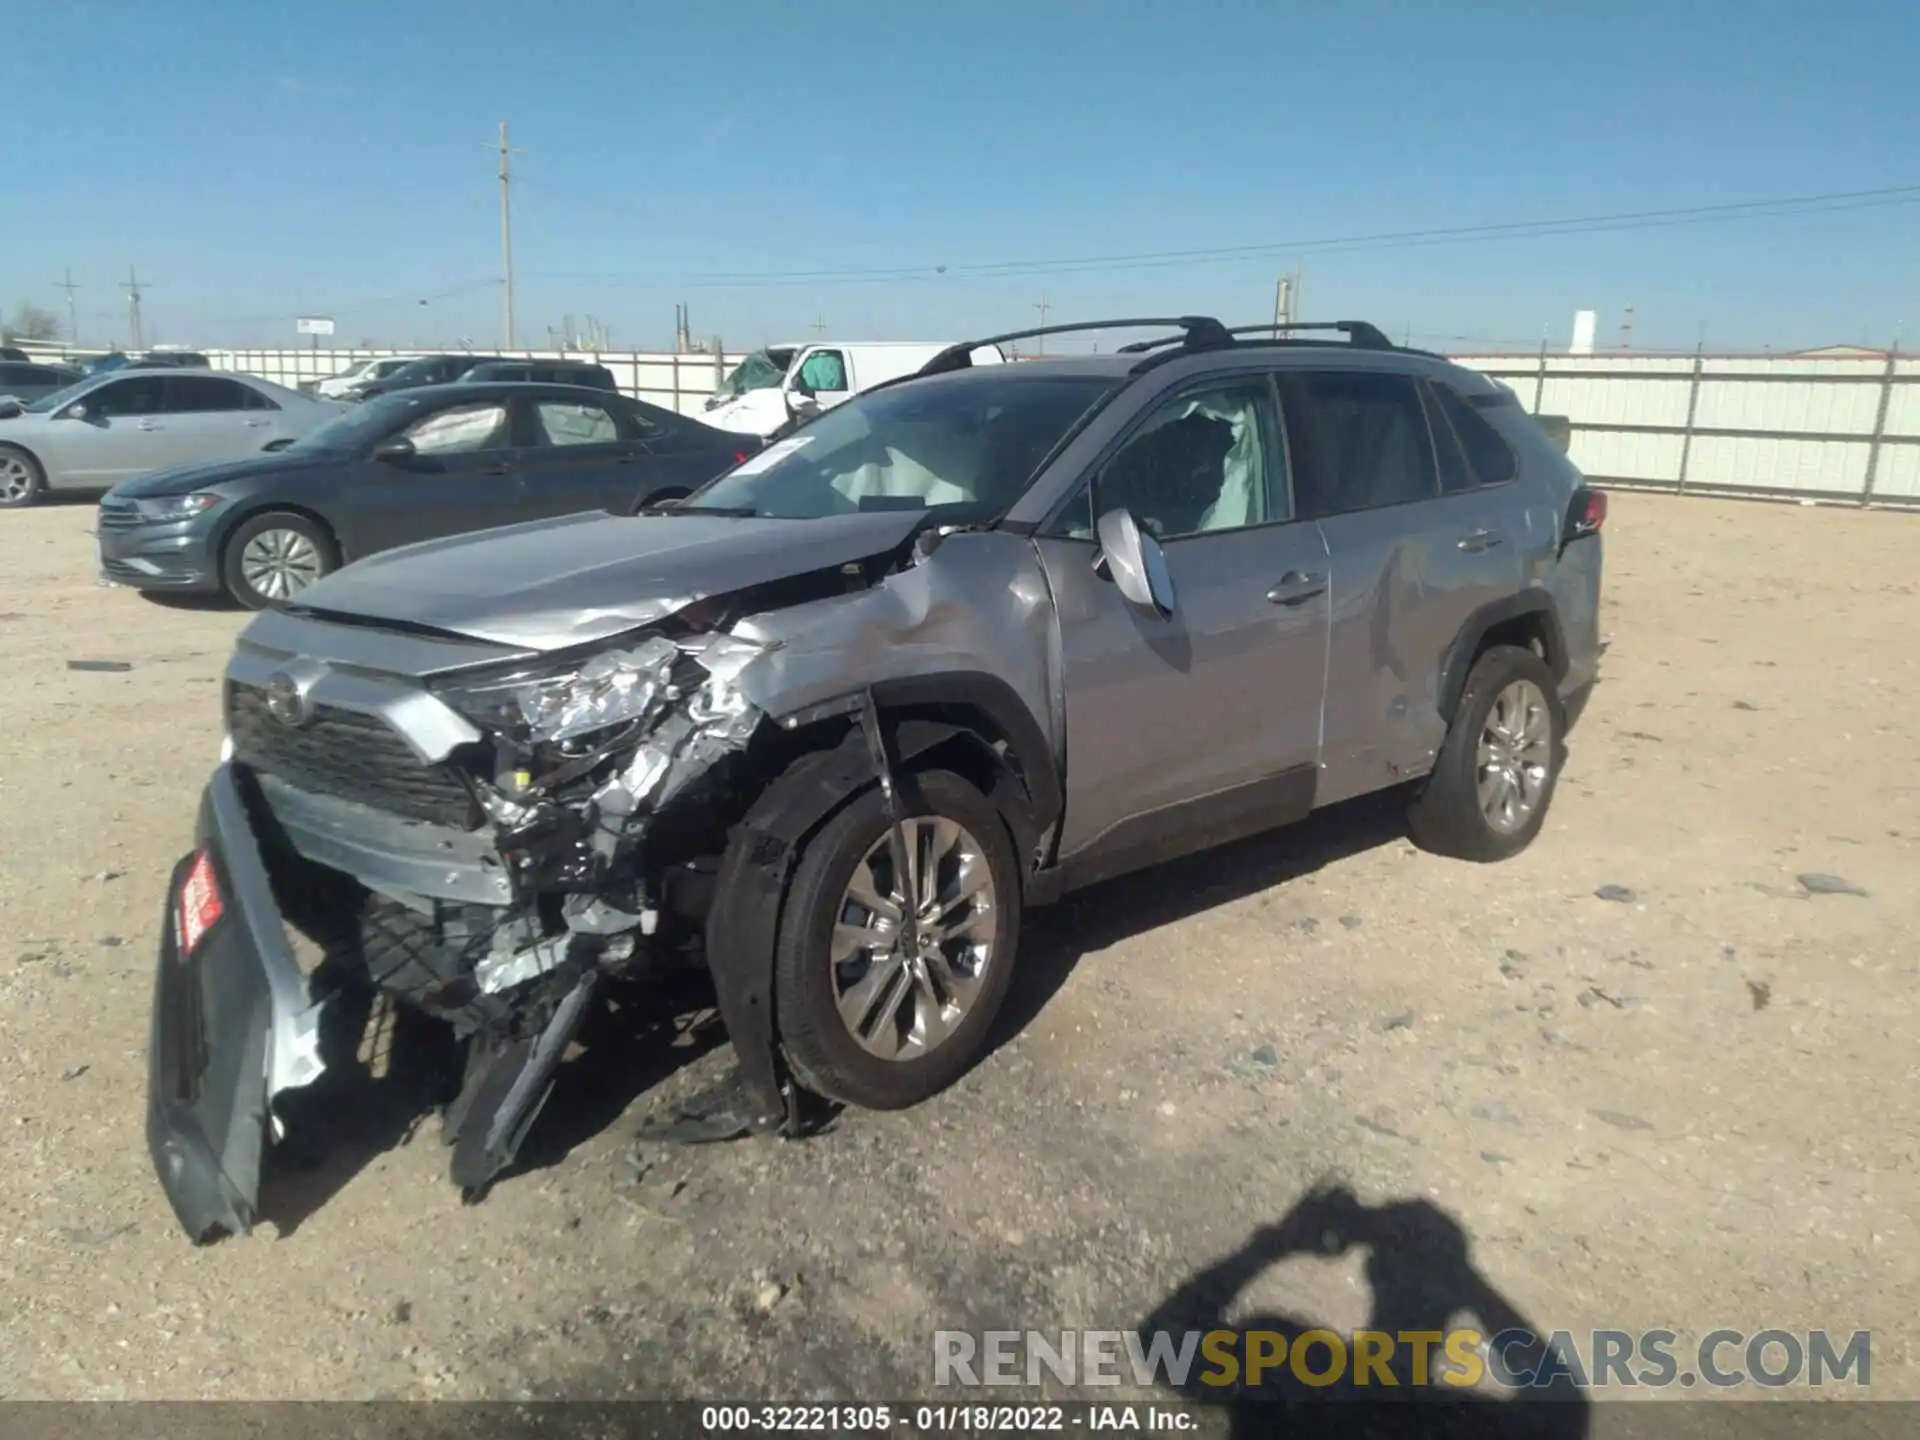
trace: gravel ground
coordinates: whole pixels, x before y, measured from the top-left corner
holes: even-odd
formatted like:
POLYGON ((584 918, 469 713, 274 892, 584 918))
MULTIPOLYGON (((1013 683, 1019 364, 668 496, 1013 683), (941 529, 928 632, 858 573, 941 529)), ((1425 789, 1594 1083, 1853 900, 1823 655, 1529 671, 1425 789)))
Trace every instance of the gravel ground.
POLYGON ((0 1398, 237 1398, 735 1395, 880 1399, 928 1393, 935 1328, 1130 1327, 1327 1182, 1349 1185, 1368 1209, 1340 1255, 1259 1252, 1252 1280, 1215 1312, 1349 1327, 1510 1307, 1540 1329, 1873 1329, 1875 1393, 1920 1397, 1907 1347, 1920 1290, 1914 1073, 1920 669, 1914 516, 1619 495, 1609 527, 1608 657, 1544 836, 1514 863, 1476 868, 1418 854, 1377 802, 1088 893, 1034 919, 999 1049, 947 1095, 911 1113, 848 1115, 824 1137, 633 1157, 637 1117, 721 1073, 727 1053, 697 1024, 675 1045, 617 1029, 572 1067, 522 1168, 479 1206, 461 1206, 431 1124, 413 1138, 404 1076, 373 1083, 332 1117, 338 1144, 319 1167, 275 1180, 276 1227, 202 1251, 186 1244, 151 1175, 142 1132, 149 979, 163 888, 219 742, 216 679, 241 616, 96 586, 85 504, 0 515, 0 804, 9 850, 0 886, 0 1292, 0 1398))

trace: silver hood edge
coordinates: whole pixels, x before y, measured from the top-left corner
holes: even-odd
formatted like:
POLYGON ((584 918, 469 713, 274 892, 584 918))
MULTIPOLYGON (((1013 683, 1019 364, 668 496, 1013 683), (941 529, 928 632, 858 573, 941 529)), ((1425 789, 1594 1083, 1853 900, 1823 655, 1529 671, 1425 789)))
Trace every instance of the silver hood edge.
POLYGON ((419 626, 506 646, 551 651, 605 639, 665 619, 699 600, 880 555, 902 544, 922 517, 919 511, 873 511, 809 520, 793 520, 697 515, 623 517, 597 511, 431 541, 374 555, 344 567, 303 592, 295 612, 419 626))

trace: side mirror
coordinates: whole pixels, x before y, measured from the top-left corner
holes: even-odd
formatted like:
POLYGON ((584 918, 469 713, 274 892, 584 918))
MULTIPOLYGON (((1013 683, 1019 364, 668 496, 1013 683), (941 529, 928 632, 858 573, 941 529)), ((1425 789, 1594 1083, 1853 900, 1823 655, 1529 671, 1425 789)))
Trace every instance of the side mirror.
POLYGON ((76 403, 63 409, 56 418, 78 420, 86 420, 91 413, 83 403, 76 403))
POLYGON ((373 459, 387 463, 403 463, 414 458, 417 453, 414 441, 405 437, 395 437, 382 441, 376 445, 371 453, 373 459))
POLYGON ((12 418, 24 413, 24 404, 18 397, 12 396, 0 397, 0 418, 12 418))
POLYGON ((1163 551, 1155 538, 1143 531, 1128 509, 1117 508, 1102 515, 1097 523, 1097 536, 1101 550, 1100 563, 1127 601, 1165 617, 1172 616, 1175 604, 1174 590, 1163 551))
POLYGON ((820 401, 810 392, 796 392, 788 394, 787 403, 789 412, 797 419, 809 419, 821 412, 820 401))
POLYGON ((815 393, 814 387, 805 379, 803 373, 796 371, 785 383, 784 387, 791 396, 812 397, 815 393))

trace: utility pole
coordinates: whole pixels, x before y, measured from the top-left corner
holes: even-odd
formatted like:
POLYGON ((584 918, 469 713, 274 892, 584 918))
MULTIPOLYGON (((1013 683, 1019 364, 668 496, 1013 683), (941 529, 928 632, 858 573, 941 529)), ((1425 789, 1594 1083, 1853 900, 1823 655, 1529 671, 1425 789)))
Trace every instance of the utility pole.
POLYGON ((134 267, 130 266, 129 279, 124 288, 128 291, 130 307, 130 330, 131 350, 137 352, 143 348, 143 340, 141 306, 143 293, 134 267))
POLYGON ((69 342, 75 349, 79 349, 79 334, 77 326, 77 312, 75 304, 75 292, 79 288, 71 279, 71 271, 69 267, 65 272, 65 280, 61 286, 67 293, 67 301, 69 313, 69 342))
POLYGON ((809 327, 818 335, 824 334, 826 328, 823 313, 817 315, 816 321, 809 327))
POLYGON ((1634 312, 1634 307, 1630 304, 1624 308, 1621 330, 1620 349, 1625 350, 1630 348, 1631 336, 1633 328, 1634 312))
POLYGON ((503 299, 504 349, 511 351, 514 345, 514 292, 511 241, 510 196, 510 155, 526 153, 509 147, 507 121, 500 122, 498 143, 503 299))
MULTIPOLYGON (((1052 307, 1047 294, 1044 290, 1035 307, 1039 311, 1041 328, 1045 326, 1048 313, 1052 307)), ((1037 336, 1036 341, 1036 355, 1044 355, 1045 336, 1037 336)))

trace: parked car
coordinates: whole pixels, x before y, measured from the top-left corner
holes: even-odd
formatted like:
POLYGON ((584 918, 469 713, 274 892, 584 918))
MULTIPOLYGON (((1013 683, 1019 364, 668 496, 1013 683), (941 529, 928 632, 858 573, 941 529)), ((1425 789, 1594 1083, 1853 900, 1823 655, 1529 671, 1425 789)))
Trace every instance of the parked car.
POLYGON ((131 363, 142 368, 165 367, 210 369, 211 362, 207 356, 201 352, 178 349, 158 349, 147 352, 131 363))
POLYGON ((77 364, 83 376, 90 377, 122 368, 131 363, 130 357, 119 351, 115 351, 81 360, 77 364))
POLYGON ((422 386, 444 384, 457 380, 476 365, 497 357, 469 354, 440 354, 416 357, 381 379, 357 382, 349 390, 346 399, 361 400, 422 386))
POLYGON ((382 380, 393 374, 416 358, 411 356, 370 357, 333 376, 314 382, 313 393, 321 398, 332 399, 348 399, 357 386, 382 380))
POLYGON ((49 491, 102 489, 157 468, 238 456, 303 437, 340 412, 340 405, 315 401, 283 387, 249 376, 124 368, 85 379, 23 405, 0 403, 0 509, 33 504, 49 491))
POLYGON ((476 529, 595 509, 630 515, 644 505, 684 496, 749 453, 741 438, 647 404, 579 387, 464 383, 403 391, 352 408, 287 449, 213 464, 166 469, 117 486, 100 501, 97 532, 102 573, 110 580, 142 589, 221 592, 253 609, 288 600, 341 564, 397 546, 476 529))
POLYGON ((334 993, 380 986, 465 1039, 464 1089, 442 1117, 454 1181, 476 1194, 510 1161, 578 1027, 613 978, 641 982, 689 956, 709 969, 738 1067, 735 1103, 704 1105, 672 1134, 804 1133, 824 1112, 810 1097, 895 1109, 937 1093, 981 1055, 1017 962, 1023 910, 1076 888, 1377 790, 1405 790, 1411 836, 1428 850, 1482 862, 1514 856, 1542 830, 1580 698, 1597 677, 1604 501, 1516 403, 1484 377, 1345 322, 1346 344, 1245 335, 1193 318, 1028 331, 947 349, 910 378, 868 390, 656 514, 579 515, 428 542, 352 564, 247 626, 225 673, 227 747, 202 799, 194 849, 176 865, 160 932, 147 1127, 158 1174, 185 1229, 198 1238, 252 1224, 269 1117, 325 1067, 316 1040, 334 993), (1121 324, 1174 332, 1139 349, 1030 365, 973 365, 977 346, 1121 324), (308 977, 287 945, 285 925, 331 939, 331 969, 308 977))
POLYGON ((611 371, 603 364, 577 361, 515 360, 483 361, 458 377, 464 382, 530 382, 581 386, 616 392, 618 387, 611 371))
MULTIPOLYGON (((783 432, 795 423, 887 381, 910 375, 949 346, 914 342, 831 342, 792 347, 788 367, 773 384, 764 383, 778 351, 757 352, 765 362, 748 357, 709 400, 703 418, 715 426, 767 438, 783 432)), ((1001 364, 1005 354, 990 345, 973 358, 976 364, 1001 364)))
POLYGON ((0 345, 0 362, 27 363, 34 363, 34 357, 27 352, 17 347, 0 345))
POLYGON ((23 363, 0 360, 0 402, 9 399, 23 402, 34 400, 75 383, 82 378, 78 371, 66 366, 36 363, 23 363))

